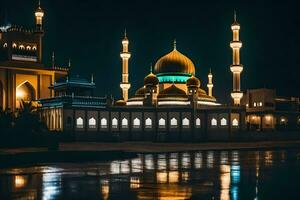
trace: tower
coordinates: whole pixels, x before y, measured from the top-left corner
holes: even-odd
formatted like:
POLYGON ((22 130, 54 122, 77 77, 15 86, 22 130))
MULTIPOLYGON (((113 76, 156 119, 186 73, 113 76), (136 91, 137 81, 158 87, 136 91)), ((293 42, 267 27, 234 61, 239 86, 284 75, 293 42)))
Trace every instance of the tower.
POLYGON ((37 51, 38 57, 38 62, 42 63, 42 40, 44 33, 42 25, 43 23, 44 12, 41 7, 40 2, 40 0, 39 0, 38 7, 35 12, 36 26, 35 33, 38 37, 39 42, 38 43, 38 47, 37 51))
POLYGON ((128 50, 129 40, 128 42, 126 31, 125 29, 124 36, 124 37, 122 41, 122 46, 123 48, 121 54, 120 52, 120 56, 122 60, 122 82, 120 83, 120 87, 122 90, 122 96, 124 101, 126 102, 128 99, 128 90, 129 90, 131 85, 130 85, 129 81, 128 62, 131 56, 131 54, 128 50))
POLYGON ((230 44, 231 49, 232 47, 233 55, 233 62, 231 66, 230 67, 231 72, 233 73, 233 88, 231 94, 232 99, 235 106, 239 106, 240 105, 240 101, 243 96, 243 94, 240 87, 240 75, 243 70, 243 65, 240 64, 240 48, 242 47, 242 43, 239 39, 239 35, 240 25, 237 21, 236 17, 236 13, 234 13, 234 21, 232 25, 231 24, 231 28, 233 32, 233 40, 230 44))
POLYGON ((213 91, 212 93, 213 87, 213 85, 212 80, 213 76, 211 72, 211 68, 210 71, 208 75, 208 82, 207 86, 208 90, 208 95, 212 97, 213 95, 213 91))
POLYGON ((42 26, 44 14, 44 12, 41 7, 40 2, 39 0, 38 7, 35 12, 36 24, 36 30, 38 31, 42 31, 42 26))

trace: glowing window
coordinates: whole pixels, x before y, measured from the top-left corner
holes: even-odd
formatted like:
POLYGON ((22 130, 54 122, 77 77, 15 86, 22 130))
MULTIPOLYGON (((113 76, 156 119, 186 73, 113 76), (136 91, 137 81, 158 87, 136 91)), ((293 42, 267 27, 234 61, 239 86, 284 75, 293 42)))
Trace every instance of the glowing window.
POLYGON ((13 43, 12 46, 13 48, 17 48, 17 44, 15 43, 13 43))
POLYGON ((95 129, 96 127, 96 122, 95 117, 94 119, 93 117, 89 119, 89 128, 95 129))
POLYGON ((32 47, 28 46, 27 45, 26 50, 31 50, 31 48, 32 47))
POLYGON ((36 48, 38 47, 34 46, 33 45, 32 50, 36 51, 38 49, 36 48))
POLYGON ((190 124, 190 123, 189 119, 185 118, 182 120, 182 124, 183 128, 189 128, 190 124))
POLYGON ((7 43, 4 43, 3 47, 6 48, 7 48, 7 43))
POLYGON ((24 45, 19 45, 19 49, 24 50, 25 49, 24 45))
POLYGON ((217 120, 214 118, 212 118, 211 121, 211 126, 217 126, 217 120))
POLYGON ((199 128, 201 127, 201 122, 200 118, 197 118, 196 121, 196 127, 199 128))
POLYGON ((140 128, 140 119, 136 118, 133 120, 133 128, 140 128))
POLYGON ((79 116, 76 120, 76 127, 81 129, 82 127, 83 129, 83 119, 80 117, 79 116))
POLYGON ((280 125, 287 125, 287 123, 288 121, 286 117, 281 117, 280 120, 280 125))
POLYGON ((222 118, 221 121, 221 126, 226 126, 227 124, 227 120, 224 118, 222 118))
POLYGON ((178 122, 177 124, 177 119, 173 118, 172 118, 170 122, 171 124, 171 128, 177 128, 178 122))
POLYGON ((255 108, 257 106, 256 102, 254 102, 253 105, 255 108))
POLYGON ((234 118, 232 122, 232 126, 233 126, 237 127, 239 123, 237 119, 234 118))
POLYGON ((125 118, 123 118, 122 121, 122 128, 128 128, 128 120, 125 118))
POLYGON ((115 118, 113 118, 112 121, 112 128, 117 129, 118 127, 118 120, 115 118))
POLYGON ((262 102, 259 102, 259 106, 262 107, 263 103, 262 105, 262 102))
POLYGON ((161 118, 159 120, 159 128, 165 128, 166 124, 165 119, 161 118))
POLYGON ((107 119, 106 118, 102 118, 101 121, 101 128, 107 128, 107 119))
POLYGON ((152 120, 149 118, 148 117, 145 121, 145 128, 152 128, 152 120))

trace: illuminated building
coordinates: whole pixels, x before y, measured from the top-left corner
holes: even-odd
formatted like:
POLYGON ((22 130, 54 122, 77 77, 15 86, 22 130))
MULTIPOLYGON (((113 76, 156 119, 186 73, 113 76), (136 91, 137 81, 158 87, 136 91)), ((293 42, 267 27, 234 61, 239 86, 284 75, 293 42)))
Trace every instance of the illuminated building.
POLYGON ((21 100, 30 101, 34 101, 41 98, 46 98, 52 96, 51 90, 48 89, 49 85, 54 83, 57 78, 67 74, 67 69, 62 67, 58 67, 54 65, 49 68, 42 63, 43 43, 44 30, 42 26, 44 12, 39 4, 35 12, 36 23, 34 29, 27 29, 20 26, 12 26, 8 25, 0 28, 0 109, 9 109, 13 111, 18 108, 21 100))
POLYGON ((230 26, 233 33, 233 39, 230 45, 233 52, 233 62, 230 68, 233 75, 233 88, 231 94, 233 105, 226 105, 219 102, 213 93, 213 88, 220 86, 213 84, 213 74, 210 69, 207 78, 207 92, 204 88, 192 60, 186 55, 180 51, 175 40, 171 50, 156 60, 155 65, 150 67, 150 73, 144 77, 142 84, 132 96, 129 92, 131 85, 129 79, 129 60, 131 56, 129 49, 129 40, 126 30, 121 42, 122 49, 120 54, 122 70, 120 85, 121 93, 119 100, 107 96, 99 97, 93 96, 96 86, 92 75, 91 80, 75 77, 69 77, 68 67, 56 67, 54 52, 52 56, 52 66, 48 67, 42 64, 42 41, 44 33, 43 24, 44 12, 39 4, 35 13, 36 21, 34 30, 27 30, 17 27, 8 26, 0 28, 0 106, 4 109, 9 109, 13 111, 19 107, 20 100, 31 101, 37 100, 41 117, 51 131, 61 131, 76 139, 103 140, 116 140, 120 141, 133 140, 162 141, 196 141, 232 139, 239 136, 240 132, 245 131, 248 124, 248 129, 270 130, 287 127, 291 129, 298 128, 300 122, 299 115, 299 101, 294 98, 289 100, 273 96, 274 106, 269 110, 267 97, 259 100, 259 96, 268 96, 269 91, 265 91, 261 94, 249 90, 244 94, 241 89, 240 77, 243 67, 240 62, 240 49, 242 45, 239 36, 240 26, 234 14, 234 23, 230 26), (278 106, 284 104, 291 105, 293 109, 280 110, 278 106))

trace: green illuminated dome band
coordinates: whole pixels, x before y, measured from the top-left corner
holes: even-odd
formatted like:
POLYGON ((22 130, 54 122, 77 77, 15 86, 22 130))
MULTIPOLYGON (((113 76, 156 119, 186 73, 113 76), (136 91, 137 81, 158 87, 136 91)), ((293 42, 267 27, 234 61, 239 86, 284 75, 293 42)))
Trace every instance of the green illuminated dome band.
POLYGON ((161 74, 157 74, 157 77, 159 81, 159 83, 186 83, 186 82, 192 75, 193 74, 183 73, 159 73, 161 74))

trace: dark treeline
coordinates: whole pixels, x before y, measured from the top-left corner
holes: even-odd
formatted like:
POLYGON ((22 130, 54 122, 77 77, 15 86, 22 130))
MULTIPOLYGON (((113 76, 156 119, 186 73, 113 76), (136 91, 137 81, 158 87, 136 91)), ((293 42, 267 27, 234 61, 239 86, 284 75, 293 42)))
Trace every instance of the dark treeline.
POLYGON ((0 108, 0 147, 10 147, 17 146, 15 147, 24 146, 43 146, 47 143, 48 133, 49 133, 46 124, 41 121, 38 114, 36 107, 30 102, 21 101, 19 109, 12 113, 9 109, 4 111, 0 108))

